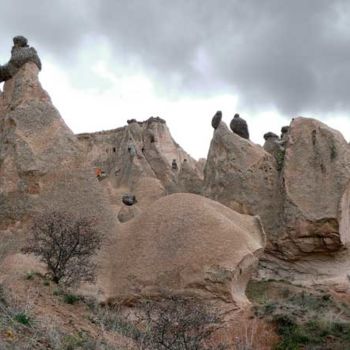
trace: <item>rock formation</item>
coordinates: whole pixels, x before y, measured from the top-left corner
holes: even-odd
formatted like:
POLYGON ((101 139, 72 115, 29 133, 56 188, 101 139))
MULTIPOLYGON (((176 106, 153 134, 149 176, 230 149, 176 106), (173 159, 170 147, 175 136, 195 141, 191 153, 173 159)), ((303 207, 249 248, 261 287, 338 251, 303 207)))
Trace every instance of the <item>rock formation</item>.
POLYGON ((265 134, 264 135, 265 142, 263 147, 265 151, 271 154, 275 157, 277 164, 277 170, 281 170, 283 165, 285 148, 284 147, 285 142, 281 141, 277 135, 271 132, 269 132, 265 134))
POLYGON ((213 116, 211 124, 214 129, 218 129, 217 128, 219 125, 222 119, 222 113, 221 111, 217 111, 215 115, 213 116))
POLYGON ((22 36, 17 36, 13 38, 14 45, 12 48, 10 61, 4 65, 0 65, 0 82, 8 80, 12 78, 25 63, 31 62, 35 64, 41 71, 41 62, 39 57, 35 49, 28 46, 28 42, 26 38, 22 36))
POLYGON ((214 131, 214 135, 211 142, 204 173, 204 194, 210 198, 216 200, 225 205, 241 213, 254 215, 258 215, 262 218, 263 225, 268 237, 278 236, 281 229, 280 214, 282 206, 282 199, 279 188, 279 177, 276 162, 273 156, 265 151, 261 146, 256 145, 234 133, 231 133, 224 122, 221 122, 218 128, 214 131))
POLYGON ((341 209, 348 206, 346 191, 350 178, 350 154, 348 145, 341 134, 316 120, 298 117, 293 120, 288 132, 288 140, 284 159, 283 174, 283 187, 285 195, 284 204, 284 220, 288 238, 282 250, 293 255, 321 252, 333 252, 338 250, 349 241, 348 227, 346 223, 349 219, 349 212, 341 209), (346 229, 341 226, 343 221, 346 229))
POLYGON ((197 171, 196 171, 188 164, 187 159, 184 159, 184 162, 182 163, 180 171, 178 177, 177 187, 179 192, 185 192, 189 193, 202 194, 203 182, 203 178, 199 176, 197 171))
POLYGON ((239 114, 235 114, 234 117, 231 122, 230 125, 231 130, 236 134, 245 139, 249 139, 249 134, 247 122, 242 118, 241 118, 239 114))
POLYGON ((240 212, 260 216, 262 220, 268 239, 267 251, 284 259, 291 260, 301 259, 312 254, 328 254, 340 251, 349 241, 348 229, 350 220, 349 208, 350 154, 348 145, 340 133, 313 119, 295 118, 289 128, 284 128, 284 135, 288 135, 283 145, 274 133, 266 133, 264 149, 230 133, 225 124, 221 123, 215 132, 210 147, 205 169, 204 194, 240 212))
POLYGON ((138 216, 122 226, 113 256, 114 270, 113 301, 123 301, 129 303, 133 300, 145 297, 152 297, 181 294, 199 296, 205 300, 220 300, 242 306, 246 304, 245 287, 263 251, 265 239, 263 230, 258 218, 239 214, 216 202, 194 194, 173 194, 160 199, 138 216))
MULTIPOLYGON (((33 216, 46 210, 62 210, 84 216, 92 216, 98 218, 97 227, 100 233, 104 235, 107 249, 111 244, 106 242, 112 239, 116 231, 116 214, 112 212, 107 199, 102 192, 91 166, 83 160, 86 158, 75 136, 66 125, 52 104, 49 96, 42 88, 38 80, 39 67, 31 62, 23 65, 13 77, 5 82, 4 91, 0 97, 0 236, 5 232, 12 232, 18 235, 19 229, 29 225, 33 216)), ((100 283, 107 288, 110 278, 107 273, 100 276, 107 279, 100 283)), ((108 258, 105 262, 101 256, 100 266, 108 267, 108 258)), ((104 257, 109 255, 104 252, 104 257)), ((20 240, 17 247, 20 248, 20 240)))
POLYGON ((123 203, 128 206, 131 206, 137 203, 136 196, 131 194, 125 194, 124 196, 123 194, 122 201, 123 203))
POLYGON ((202 172, 197 162, 180 147, 173 139, 164 120, 158 117, 156 118, 152 117, 142 122, 130 122, 128 126, 108 131, 89 134, 79 134, 78 138, 93 166, 103 169, 107 175, 108 179, 104 180, 110 183, 112 188, 116 190, 123 188, 123 192, 128 191, 133 192, 139 180, 145 177, 158 179, 168 193, 179 191, 178 180, 178 175, 180 164, 183 164, 186 158, 187 164, 195 178, 203 178, 202 172))

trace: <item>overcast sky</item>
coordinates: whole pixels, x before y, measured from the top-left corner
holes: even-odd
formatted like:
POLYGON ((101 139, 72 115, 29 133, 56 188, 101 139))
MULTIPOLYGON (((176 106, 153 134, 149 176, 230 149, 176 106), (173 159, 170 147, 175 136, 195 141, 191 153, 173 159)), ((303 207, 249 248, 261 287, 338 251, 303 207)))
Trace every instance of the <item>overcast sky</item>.
POLYGON ((40 79, 68 125, 76 132, 95 131, 123 126, 129 118, 143 120, 151 116, 160 116, 166 119, 174 138, 187 151, 197 158, 206 156, 212 134, 211 118, 218 109, 223 111, 224 119, 228 124, 237 111, 248 121, 252 140, 257 143, 263 143, 263 134, 268 131, 279 133, 281 126, 289 124, 291 118, 299 115, 316 118, 343 132, 347 140, 350 135, 350 1, 343 0, 114 0, 0 0, 0 59, 2 64, 9 60, 13 36, 21 34, 29 38, 29 44, 36 48, 43 62, 43 68, 40 79))

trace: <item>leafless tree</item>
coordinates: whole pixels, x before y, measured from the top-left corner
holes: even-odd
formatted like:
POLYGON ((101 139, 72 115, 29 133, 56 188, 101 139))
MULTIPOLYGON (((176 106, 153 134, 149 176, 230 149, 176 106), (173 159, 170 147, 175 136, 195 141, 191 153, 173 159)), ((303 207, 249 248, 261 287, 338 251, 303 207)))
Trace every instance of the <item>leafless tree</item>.
POLYGON ((176 350, 225 349, 226 347, 222 344, 216 344, 214 347, 210 345, 210 340, 211 336, 221 325, 219 318, 214 312, 209 311, 207 307, 200 302, 192 298, 172 297, 161 301, 154 301, 145 303, 143 321, 145 329, 143 340, 148 349, 160 350, 167 349, 176 350))
POLYGON ((22 251, 27 254, 33 254, 39 257, 47 266, 49 275, 56 284, 60 282, 67 284, 77 283, 83 281, 93 281, 95 276, 95 263, 91 260, 101 245, 101 237, 95 228, 95 218, 78 217, 68 213, 58 212, 47 212, 35 218, 31 230, 31 235, 22 251))

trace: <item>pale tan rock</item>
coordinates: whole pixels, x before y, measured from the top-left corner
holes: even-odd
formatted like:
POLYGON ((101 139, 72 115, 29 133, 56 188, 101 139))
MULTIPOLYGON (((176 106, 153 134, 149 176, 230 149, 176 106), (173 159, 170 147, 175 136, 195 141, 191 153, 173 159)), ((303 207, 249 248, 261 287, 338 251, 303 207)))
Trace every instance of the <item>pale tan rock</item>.
POLYGON ((135 194, 138 201, 138 206, 142 209, 147 208, 154 202, 163 196, 168 195, 160 180, 156 178, 150 177, 141 177, 132 188, 132 192, 135 194))
POLYGON ((19 69, 18 73, 4 84, 4 91, 0 97, 0 234, 18 223, 22 228, 30 224, 32 218, 38 213, 51 210, 62 210, 79 214, 85 216, 92 216, 97 218, 97 229, 105 238, 103 252, 100 257, 99 266, 105 266, 107 270, 100 277, 105 280, 101 285, 108 286, 109 279, 108 274, 108 250, 115 235, 117 226, 116 214, 111 210, 109 202, 102 192, 93 170, 86 160, 84 153, 76 137, 66 125, 38 80, 38 67, 32 63, 27 63, 19 69))
POLYGON ((276 167, 276 161, 273 156, 265 151, 262 147, 231 132, 223 121, 214 132, 213 137, 211 142, 204 173, 205 177, 204 182, 204 194, 210 198, 216 200, 233 209, 245 214, 258 215, 260 216, 268 238, 272 241, 278 238, 283 226, 280 220, 282 205, 282 197, 280 193, 280 189, 279 174, 276 167))
POLYGON ((301 253, 332 252, 339 250, 344 244, 349 242, 349 193, 347 188, 350 178, 350 154, 348 144, 339 132, 316 120, 299 117, 293 120, 289 129, 283 169, 283 180, 285 196, 284 211, 284 219, 287 233, 287 238, 283 245, 284 253, 298 254, 295 248, 301 253))
POLYGON ((191 193, 200 194, 202 193, 203 185, 203 178, 199 176, 198 171, 196 171, 189 165, 187 160, 182 163, 178 176, 178 180, 177 184, 179 192, 184 192, 191 193))
POLYGON ((169 192, 178 192, 177 186, 179 170, 173 170, 172 165, 174 159, 178 166, 186 160, 193 174, 197 177, 202 177, 202 172, 197 162, 189 155, 174 141, 164 120, 157 118, 150 118, 143 122, 133 122, 124 127, 107 131, 88 134, 79 134, 78 138, 93 166, 101 168, 107 173, 108 179, 115 188, 123 186, 131 190, 142 177, 154 178, 160 180, 163 186, 169 192))
POLYGON ((148 296, 155 296, 171 294, 188 294, 196 295, 204 299, 221 300, 241 306, 246 304, 245 289, 247 283, 256 266, 265 244, 264 232, 258 218, 239 214, 216 202, 197 195, 180 193, 169 195, 158 200, 137 217, 121 226, 121 232, 116 242, 113 258, 113 287, 111 291, 111 298, 115 301, 128 301, 148 296))

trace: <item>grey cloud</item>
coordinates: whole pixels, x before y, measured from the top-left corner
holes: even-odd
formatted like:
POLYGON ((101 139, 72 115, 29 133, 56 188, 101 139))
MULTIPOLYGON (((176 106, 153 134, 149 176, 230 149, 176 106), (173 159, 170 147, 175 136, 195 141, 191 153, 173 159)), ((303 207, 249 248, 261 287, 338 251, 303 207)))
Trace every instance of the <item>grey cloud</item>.
POLYGON ((239 94, 242 107, 260 109, 276 106, 282 114, 293 115, 304 112, 335 111, 347 112, 350 108, 350 100, 348 96, 348 86, 350 82, 350 19, 350 7, 346 0, 295 0, 291 1, 271 0, 205 0, 182 0, 172 1, 150 0, 85 0, 37 1, 4 0, 0 17, 5 30, 0 34, 1 52, 6 35, 22 33, 62 61, 69 60, 77 53, 84 38, 100 35, 106 37, 112 48, 117 60, 137 59, 164 89, 172 89, 173 76, 181 83, 175 86, 178 94, 191 95, 205 95, 226 92, 239 94))

